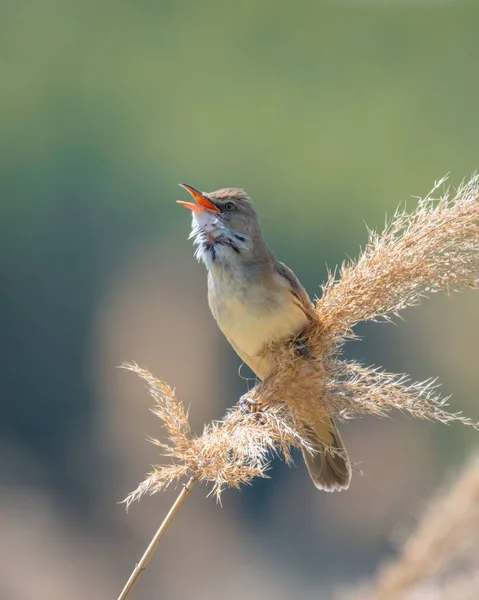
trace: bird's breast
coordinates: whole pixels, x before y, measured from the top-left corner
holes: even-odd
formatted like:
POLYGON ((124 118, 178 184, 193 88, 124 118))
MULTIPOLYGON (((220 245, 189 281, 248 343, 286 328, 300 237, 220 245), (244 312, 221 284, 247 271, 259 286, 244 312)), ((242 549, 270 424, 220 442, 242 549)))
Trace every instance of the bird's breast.
POLYGON ((289 339, 301 331, 307 323, 307 318, 303 310, 294 302, 294 298, 286 287, 272 290, 259 284, 251 284, 244 290, 228 291, 224 289, 220 290, 210 283, 209 288, 209 301, 211 310, 220 328, 240 356, 260 378, 265 376, 271 361, 261 353, 264 347, 274 341, 289 339))

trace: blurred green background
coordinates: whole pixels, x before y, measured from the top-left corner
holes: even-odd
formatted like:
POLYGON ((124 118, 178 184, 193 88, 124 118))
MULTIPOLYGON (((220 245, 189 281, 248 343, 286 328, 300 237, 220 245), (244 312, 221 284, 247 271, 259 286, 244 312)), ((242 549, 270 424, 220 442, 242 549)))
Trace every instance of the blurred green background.
MULTIPOLYGON (((0 595, 3 600, 35 597, 49 600, 116 597, 175 494, 174 490, 134 506, 127 515, 119 502, 136 485, 159 456, 143 439, 160 434, 145 391, 132 375, 114 369, 124 360, 135 360, 169 382, 190 407, 195 428, 223 413, 247 387, 237 374, 239 362, 217 330, 207 308, 204 267, 195 263, 188 236, 191 219, 173 203, 185 194, 175 186, 184 181, 206 191, 228 186, 244 187, 253 197, 270 244, 315 296, 330 267, 355 254, 367 238, 365 224, 379 228, 399 203, 427 193, 435 180, 450 172, 452 186, 479 167, 478 118, 479 5, 475 2, 432 1, 334 2, 239 1, 42 1, 4 0, 0 8, 0 344, 2 525, 0 595)), ((224 496, 222 510, 196 488, 135 593, 135 598, 323 598, 369 574, 393 551, 395 538, 412 523, 439 482, 459 465, 477 442, 477 434, 464 428, 427 424, 395 414, 393 420, 360 419, 342 427, 343 437, 363 475, 355 474, 350 492, 339 495, 319 494, 311 485, 301 460, 293 470, 275 462, 272 479, 224 496)), ((402 327, 360 326, 366 340, 348 347, 347 355, 422 379, 439 375, 446 393, 454 392, 453 406, 477 418, 478 297, 473 294, 431 300, 407 314, 402 327)))

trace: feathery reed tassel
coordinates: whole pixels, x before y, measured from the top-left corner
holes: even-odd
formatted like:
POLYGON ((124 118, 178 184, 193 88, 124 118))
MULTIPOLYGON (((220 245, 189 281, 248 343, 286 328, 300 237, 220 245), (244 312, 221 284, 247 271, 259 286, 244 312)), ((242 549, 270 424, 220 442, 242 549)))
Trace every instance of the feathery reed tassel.
MULTIPOLYGON (((151 440, 171 459, 169 464, 157 465, 147 479, 124 500, 128 506, 146 493, 153 494, 185 478, 212 484, 211 492, 219 500, 225 487, 238 488, 258 477, 266 477, 271 453, 280 454, 289 463, 292 448, 303 448, 315 452, 307 443, 308 434, 300 424, 313 422, 322 416, 336 416, 343 419, 362 414, 384 416, 392 409, 406 411, 416 417, 447 423, 455 421, 479 429, 479 424, 459 414, 445 411, 446 401, 439 396, 434 380, 411 383, 406 375, 398 375, 340 359, 341 347, 346 340, 354 338, 354 327, 359 321, 376 320, 390 321, 408 306, 416 305, 422 298, 442 290, 450 292, 479 286, 479 176, 459 187, 453 198, 447 193, 437 201, 430 196, 444 183, 441 179, 427 197, 419 200, 414 212, 398 211, 380 234, 370 231, 368 244, 357 261, 349 261, 340 268, 339 277, 331 275, 314 307, 316 317, 300 339, 284 344, 275 344, 273 365, 266 377, 242 399, 257 408, 257 412, 245 412, 240 405, 230 409, 222 420, 206 425, 201 436, 193 437, 185 409, 168 385, 134 364, 123 366, 142 378, 155 402, 153 413, 159 417, 166 432, 166 441, 151 440), (305 354, 298 353, 298 342, 309 351, 305 354)), ((157 534, 137 575, 145 567, 161 536, 157 534)))
MULTIPOLYGON (((456 482, 447 486, 441 496, 431 503, 422 519, 395 561, 381 569, 375 583, 362 591, 346 596, 351 600, 397 600, 408 597, 417 585, 422 583, 429 577, 446 568, 470 542, 477 542, 477 534, 479 523, 479 457, 474 455, 456 482)), ((459 594, 451 596, 459 599, 465 597, 459 594)), ((453 578, 457 584, 460 579, 453 578)), ((477 576, 477 571, 471 574, 477 576)))

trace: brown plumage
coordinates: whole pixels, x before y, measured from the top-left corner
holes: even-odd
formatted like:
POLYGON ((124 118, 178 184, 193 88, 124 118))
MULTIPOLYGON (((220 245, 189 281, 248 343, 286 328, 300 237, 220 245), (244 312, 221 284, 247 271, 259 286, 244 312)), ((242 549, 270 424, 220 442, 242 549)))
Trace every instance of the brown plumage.
MULTIPOLYGON (((197 255, 208 268, 208 298, 211 311, 221 330, 237 353, 259 378, 264 379, 272 365, 273 355, 268 349, 273 342, 292 340, 300 335, 315 318, 314 308, 306 291, 290 268, 277 260, 265 242, 255 211, 246 193, 238 188, 228 188, 210 193, 201 193, 190 186, 184 186, 193 196, 198 204, 184 204, 193 211, 193 236, 197 245, 197 255)), ((313 454, 303 447, 303 455, 315 487, 328 491, 348 489, 351 476, 350 462, 334 421, 318 409, 318 415, 315 421, 302 424, 301 429, 306 432, 309 445, 314 449, 313 454)))

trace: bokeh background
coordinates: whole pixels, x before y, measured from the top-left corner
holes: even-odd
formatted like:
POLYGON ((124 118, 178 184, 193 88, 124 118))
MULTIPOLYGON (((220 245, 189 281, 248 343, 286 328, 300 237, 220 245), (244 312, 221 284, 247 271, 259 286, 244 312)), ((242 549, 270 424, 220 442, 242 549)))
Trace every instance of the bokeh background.
MULTIPOLYGON (((186 196, 176 183, 185 181, 205 191, 227 186, 244 187, 254 199, 268 239, 280 259, 292 267, 312 295, 318 294, 327 269, 355 254, 367 238, 365 224, 379 228, 399 203, 427 193, 434 180, 450 172, 453 186, 479 167, 478 2, 416 1, 293 2, 273 0, 226 3, 218 1, 4 0, 0 8, 0 319, 1 461, 0 594, 1 600, 115 598, 174 497, 175 490, 142 501, 127 513, 119 503, 139 482, 159 454, 145 439, 160 433, 146 393, 135 377, 114 367, 133 359, 173 385, 190 410, 196 431, 236 401, 248 384, 238 376, 239 361, 217 330, 207 308, 205 271, 194 259, 188 236, 191 217, 173 202, 186 196)), ((275 460, 270 478, 238 493, 225 493, 222 508, 196 487, 136 590, 134 598, 323 599, 369 575, 387 558, 445 476, 459 467, 478 442, 477 433, 457 425, 449 427, 415 421, 397 413, 390 420, 359 419, 342 427, 343 438, 364 474, 355 474, 349 493, 326 495, 313 489, 301 460, 291 470, 275 460)), ((469 294, 434 298, 406 314, 400 328, 382 325, 359 327, 365 341, 348 346, 347 355, 422 379, 439 375, 445 394, 454 392, 453 406, 478 419, 479 296, 469 294)))

